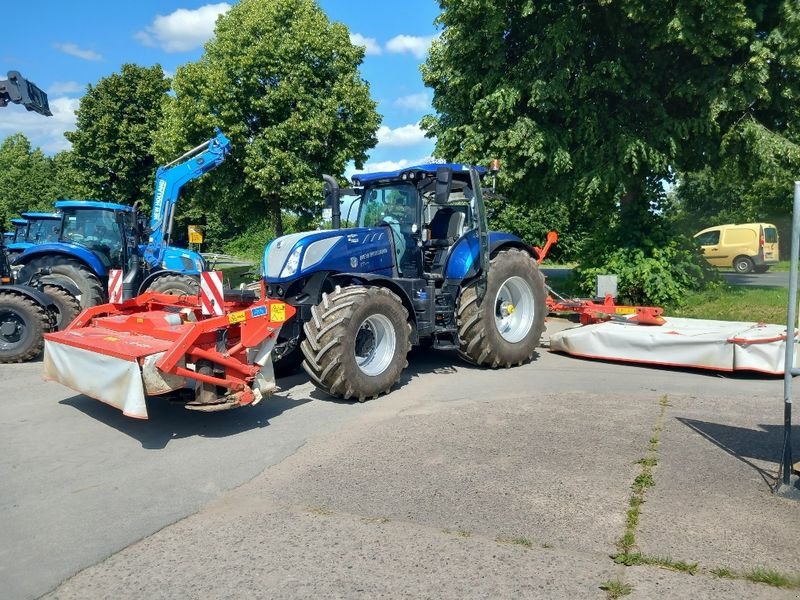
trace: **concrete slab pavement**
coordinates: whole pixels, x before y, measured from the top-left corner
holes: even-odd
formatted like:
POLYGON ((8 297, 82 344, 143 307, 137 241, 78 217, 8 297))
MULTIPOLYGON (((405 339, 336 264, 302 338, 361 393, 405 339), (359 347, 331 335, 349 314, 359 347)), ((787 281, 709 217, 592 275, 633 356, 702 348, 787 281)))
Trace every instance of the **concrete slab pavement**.
POLYGON ((778 472, 783 432, 781 406, 777 399, 760 398, 722 397, 703 394, 696 397, 671 396, 658 451, 659 463, 654 474, 656 485, 647 492, 647 500, 642 509, 639 545, 644 553, 697 563, 706 568, 727 567, 738 571, 766 567, 792 574, 800 574, 800 537, 797 532, 800 503, 776 496, 770 490, 778 472))

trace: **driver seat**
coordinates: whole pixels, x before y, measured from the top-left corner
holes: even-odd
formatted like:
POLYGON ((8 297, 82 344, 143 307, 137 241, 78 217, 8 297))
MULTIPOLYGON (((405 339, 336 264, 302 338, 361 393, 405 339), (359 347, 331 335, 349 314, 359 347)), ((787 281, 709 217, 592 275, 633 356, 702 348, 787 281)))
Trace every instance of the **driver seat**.
POLYGON ((434 247, 449 247, 459 238, 463 229, 466 214, 451 207, 443 207, 436 212, 429 225, 431 233, 430 245, 434 247))

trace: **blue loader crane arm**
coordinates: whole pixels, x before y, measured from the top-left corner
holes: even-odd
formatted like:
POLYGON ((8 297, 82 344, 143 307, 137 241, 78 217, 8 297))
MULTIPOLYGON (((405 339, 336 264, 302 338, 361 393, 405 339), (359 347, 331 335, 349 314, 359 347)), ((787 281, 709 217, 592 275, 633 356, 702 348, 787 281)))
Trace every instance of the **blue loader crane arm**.
POLYGON ((219 166, 231 151, 231 141, 216 127, 216 136, 186 153, 157 170, 148 242, 144 248, 143 257, 150 267, 157 268, 162 262, 171 237, 175 209, 181 188, 187 183, 200 177, 207 172, 219 166))

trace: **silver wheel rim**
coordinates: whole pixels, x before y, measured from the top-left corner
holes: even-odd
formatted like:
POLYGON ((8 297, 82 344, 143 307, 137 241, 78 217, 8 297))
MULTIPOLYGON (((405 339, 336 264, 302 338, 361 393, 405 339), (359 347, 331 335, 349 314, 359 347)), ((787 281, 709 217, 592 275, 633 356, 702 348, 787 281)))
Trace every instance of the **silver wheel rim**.
POLYGON ((512 276, 502 284, 495 298, 495 321, 497 329, 503 339, 511 343, 516 343, 524 339, 530 331, 534 321, 535 309, 533 294, 531 289, 525 280, 517 276, 512 276))
POLYGON ((357 365, 362 372, 369 376, 376 376, 382 374, 392 362, 396 346, 396 337, 394 328, 391 322, 386 316, 379 314, 368 316, 361 324, 357 332, 354 354, 357 365))

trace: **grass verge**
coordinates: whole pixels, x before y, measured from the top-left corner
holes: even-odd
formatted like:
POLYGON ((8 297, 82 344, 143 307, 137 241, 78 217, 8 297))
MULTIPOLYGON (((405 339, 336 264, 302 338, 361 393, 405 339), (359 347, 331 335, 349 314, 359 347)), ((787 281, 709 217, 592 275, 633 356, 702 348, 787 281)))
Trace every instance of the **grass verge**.
POLYGON ((776 323, 786 323, 788 300, 788 290, 783 288, 761 287, 743 287, 721 286, 701 292, 687 294, 685 305, 664 311, 670 316, 719 320, 776 323))

